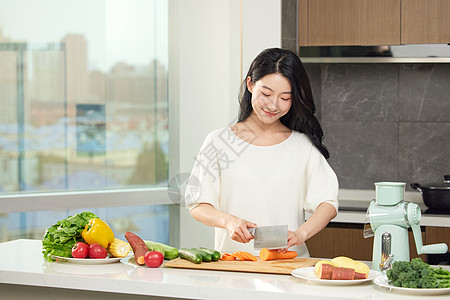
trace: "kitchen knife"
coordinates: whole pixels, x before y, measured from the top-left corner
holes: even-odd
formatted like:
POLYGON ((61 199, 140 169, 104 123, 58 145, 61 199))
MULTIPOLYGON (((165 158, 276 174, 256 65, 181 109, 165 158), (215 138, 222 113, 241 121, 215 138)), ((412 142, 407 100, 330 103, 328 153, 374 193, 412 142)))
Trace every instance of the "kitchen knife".
POLYGON ((262 226, 254 228, 247 228, 254 237, 254 249, 261 249, 263 248, 274 249, 287 248, 288 232, 288 225, 274 225, 272 226, 262 226))

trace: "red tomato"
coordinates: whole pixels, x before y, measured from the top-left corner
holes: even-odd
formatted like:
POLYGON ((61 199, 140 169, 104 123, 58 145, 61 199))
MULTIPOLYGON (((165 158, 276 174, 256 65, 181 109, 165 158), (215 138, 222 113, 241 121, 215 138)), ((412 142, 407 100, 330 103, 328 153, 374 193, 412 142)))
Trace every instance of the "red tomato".
POLYGON ((158 267, 163 263, 164 257, 161 252, 157 251, 150 251, 146 253, 144 257, 144 261, 147 266, 151 268, 156 268, 158 267))
POLYGON ((107 257, 107 250, 97 243, 93 243, 95 244, 90 245, 89 250, 89 254, 90 258, 97 259, 103 259, 107 257))
POLYGON ((84 258, 88 255, 89 251, 89 245, 85 243, 81 242, 77 242, 73 247, 71 252, 73 257, 76 258, 84 258))

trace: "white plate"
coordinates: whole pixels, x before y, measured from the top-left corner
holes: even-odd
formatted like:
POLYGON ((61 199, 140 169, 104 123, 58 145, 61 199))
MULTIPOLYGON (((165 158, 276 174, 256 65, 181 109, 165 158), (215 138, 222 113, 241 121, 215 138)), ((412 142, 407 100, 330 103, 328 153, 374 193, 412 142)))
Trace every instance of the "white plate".
POLYGON ((320 279, 314 272, 314 267, 308 267, 306 268, 300 268, 296 269, 291 272, 292 275, 298 278, 305 279, 312 282, 329 285, 354 285, 359 284, 370 281, 374 279, 382 273, 370 269, 369 273, 368 278, 364 279, 348 280, 332 280, 320 279))
POLYGON ((397 287, 390 284, 386 275, 381 275, 376 278, 375 278, 373 282, 377 285, 381 287, 390 289, 401 293, 419 295, 439 295, 446 294, 450 293, 450 288, 427 288, 429 289, 423 288, 407 288, 397 287))
POLYGON ((91 265, 100 264, 106 264, 118 262, 123 258, 109 257, 108 257, 104 259, 98 259, 86 258, 82 259, 76 258, 71 258, 56 256, 53 255, 52 258, 56 260, 56 262, 65 262, 77 264, 91 265))

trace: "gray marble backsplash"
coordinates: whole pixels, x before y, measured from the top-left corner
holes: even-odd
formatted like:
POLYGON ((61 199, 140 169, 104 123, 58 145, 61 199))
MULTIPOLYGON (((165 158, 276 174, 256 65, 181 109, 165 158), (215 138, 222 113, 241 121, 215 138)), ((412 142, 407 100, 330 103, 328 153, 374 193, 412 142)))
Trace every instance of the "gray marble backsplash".
POLYGON ((442 180, 444 174, 450 174, 450 64, 378 64, 374 63, 360 64, 311 64, 305 64, 309 76, 318 113, 324 132, 324 143, 329 149, 331 156, 329 162, 338 175, 340 187, 348 189, 374 189, 374 182, 383 181, 398 181, 407 183, 407 190, 412 190, 408 184, 415 182, 423 184, 442 180))

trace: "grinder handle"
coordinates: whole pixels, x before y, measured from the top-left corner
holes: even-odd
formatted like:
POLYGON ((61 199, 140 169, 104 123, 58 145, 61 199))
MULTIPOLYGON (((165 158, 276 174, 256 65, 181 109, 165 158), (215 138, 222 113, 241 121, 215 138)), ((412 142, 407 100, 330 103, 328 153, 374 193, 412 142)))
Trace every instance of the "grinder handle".
POLYGON ((448 248, 447 244, 443 243, 438 243, 440 244, 434 244, 422 246, 421 251, 422 252, 417 254, 442 254, 447 253, 448 249, 448 248))
POLYGON ((407 215, 408 221, 412 229, 418 254, 442 254, 447 253, 448 247, 445 243, 433 244, 424 246, 423 244, 420 226, 420 222, 421 214, 419 206, 417 204, 409 203, 407 209, 407 215))

